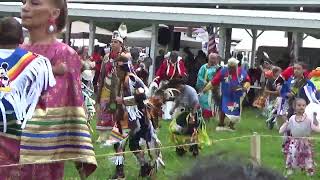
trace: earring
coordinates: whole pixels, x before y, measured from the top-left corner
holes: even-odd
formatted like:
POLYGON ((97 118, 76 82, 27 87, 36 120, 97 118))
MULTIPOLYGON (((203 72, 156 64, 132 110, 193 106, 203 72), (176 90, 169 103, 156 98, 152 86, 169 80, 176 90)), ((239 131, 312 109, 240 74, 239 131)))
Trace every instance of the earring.
POLYGON ((53 33, 55 30, 55 26, 54 28, 55 22, 55 21, 51 19, 49 19, 49 26, 48 31, 49 33, 53 33))

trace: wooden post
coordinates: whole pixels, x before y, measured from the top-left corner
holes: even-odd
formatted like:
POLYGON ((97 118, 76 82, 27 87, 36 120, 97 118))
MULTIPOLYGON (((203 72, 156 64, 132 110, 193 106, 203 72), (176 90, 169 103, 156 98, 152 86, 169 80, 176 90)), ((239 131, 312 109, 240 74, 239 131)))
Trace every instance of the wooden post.
POLYGON ((302 46, 303 42, 303 33, 299 32, 293 32, 293 56, 294 56, 293 58, 294 62, 297 62, 299 58, 299 51, 302 46))
POLYGON ((66 24, 65 40, 65 44, 69 44, 67 45, 71 46, 71 42, 70 41, 71 37, 71 33, 72 23, 69 19, 66 24))
POLYGON ((169 52, 173 50, 174 48, 174 26, 173 25, 169 25, 170 35, 171 36, 170 39, 170 43, 168 45, 168 50, 169 52))
POLYGON ((152 58, 152 63, 150 67, 149 68, 149 77, 148 82, 151 83, 154 77, 155 73, 155 62, 157 54, 158 40, 158 31, 159 27, 158 24, 153 23, 152 26, 152 36, 151 41, 150 54, 150 58, 152 58))
POLYGON ((94 49, 95 37, 96 27, 94 23, 95 22, 91 20, 89 26, 89 52, 88 52, 90 56, 93 54, 94 49))
POLYGON ((232 28, 227 28, 226 30, 226 34, 225 49, 225 63, 227 63, 227 61, 230 57, 231 59, 231 49, 232 33, 232 28))
POLYGON ((219 49, 218 49, 220 57, 223 59, 225 59, 225 53, 226 37, 226 29, 222 27, 220 27, 219 34, 219 45, 218 43, 219 49))
POLYGON ((192 37, 193 29, 193 27, 187 27, 187 32, 186 33, 187 37, 192 37))
POLYGON ((252 29, 252 45, 251 56, 250 63, 250 67, 254 67, 255 62, 256 50, 257 35, 257 31, 256 29, 252 29))
POLYGON ((251 156, 253 160, 255 165, 261 165, 261 136, 257 134, 259 133, 254 132, 252 137, 251 140, 251 156))

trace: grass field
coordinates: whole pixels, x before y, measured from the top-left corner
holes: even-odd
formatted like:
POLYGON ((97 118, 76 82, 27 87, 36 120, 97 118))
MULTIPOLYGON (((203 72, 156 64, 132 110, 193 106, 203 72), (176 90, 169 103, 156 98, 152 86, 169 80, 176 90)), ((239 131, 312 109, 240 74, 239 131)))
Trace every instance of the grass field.
MULTIPOLYGON (((279 136, 277 130, 267 130, 264 119, 259 116, 259 111, 254 109, 245 109, 242 115, 242 121, 237 127, 237 132, 216 132, 215 129, 217 123, 213 120, 207 123, 207 132, 212 140, 218 140, 211 145, 203 148, 200 153, 200 158, 204 156, 220 152, 228 152, 228 154, 233 154, 250 159, 250 138, 223 140, 222 139, 251 135, 256 132, 262 135, 270 135, 279 136)), ((162 180, 173 179, 193 165, 196 159, 189 153, 182 157, 177 157, 174 147, 170 149, 165 149, 162 151, 164 160, 166 164, 166 168, 159 171, 157 175, 157 179, 162 180)), ((282 139, 277 137, 261 137, 261 151, 262 165, 270 168, 281 173, 284 173, 284 166, 283 155, 281 152, 281 147, 282 139)), ((106 157, 98 157, 97 159, 99 167, 97 169, 88 179, 92 180, 108 179, 114 172, 114 167, 106 157)), ((125 167, 126 179, 131 180, 138 179, 139 166, 133 155, 134 154, 126 154, 126 165, 125 167)), ((162 142, 163 146, 173 145, 169 141, 168 128, 169 122, 163 121, 161 123, 162 126, 160 130, 159 137, 162 142)), ((72 162, 67 162, 65 169, 65 179, 80 179, 72 162)), ((112 153, 112 149, 102 148, 99 146, 101 145, 94 143, 96 155, 112 153)), ((289 179, 298 180, 311 179, 303 173, 297 172, 289 179)), ((315 152, 320 152, 320 140, 314 142, 315 148, 315 152)), ((320 179, 320 172, 316 172, 316 174, 312 179, 320 179)), ((320 158, 316 155, 316 160, 317 164, 320 164, 320 158)), ((94 140, 98 139, 96 134, 93 135, 94 140)))

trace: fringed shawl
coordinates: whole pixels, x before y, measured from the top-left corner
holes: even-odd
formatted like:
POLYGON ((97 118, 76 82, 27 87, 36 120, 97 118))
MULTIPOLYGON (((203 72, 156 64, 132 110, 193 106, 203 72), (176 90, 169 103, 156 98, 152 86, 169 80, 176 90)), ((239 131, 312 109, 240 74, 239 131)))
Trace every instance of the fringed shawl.
POLYGON ((0 107, 3 123, 3 132, 7 132, 7 119, 6 114, 10 114, 10 111, 14 113, 17 120, 23 121, 22 126, 22 130, 25 126, 27 121, 31 119, 32 117, 42 91, 47 90, 49 86, 52 87, 54 86, 56 82, 53 75, 51 65, 48 59, 42 56, 40 56, 19 48, 17 48, 12 54, 12 55, 5 59, 0 59, 0 63, 1 67, 0 69, 1 73, 0 81, 6 80, 0 89, 0 107), (13 109, 13 111, 9 109, 10 105, 13 109))

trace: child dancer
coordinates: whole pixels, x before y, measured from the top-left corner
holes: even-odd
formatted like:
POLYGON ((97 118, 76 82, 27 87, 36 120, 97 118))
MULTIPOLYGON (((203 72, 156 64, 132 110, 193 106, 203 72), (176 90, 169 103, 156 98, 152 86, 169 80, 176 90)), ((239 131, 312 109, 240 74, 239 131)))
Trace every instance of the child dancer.
POLYGON ((294 106, 296 114, 291 116, 289 120, 282 125, 279 131, 280 134, 283 134, 285 132, 290 131, 291 136, 289 136, 284 147, 284 152, 286 163, 287 175, 293 174, 293 170, 299 168, 307 172, 307 176, 314 176, 315 165, 313 159, 312 145, 309 138, 306 137, 311 136, 311 131, 320 132, 320 128, 316 119, 312 120, 306 115, 305 111, 306 105, 306 100, 299 98, 295 100, 294 106))

